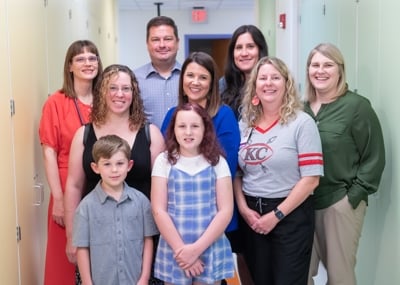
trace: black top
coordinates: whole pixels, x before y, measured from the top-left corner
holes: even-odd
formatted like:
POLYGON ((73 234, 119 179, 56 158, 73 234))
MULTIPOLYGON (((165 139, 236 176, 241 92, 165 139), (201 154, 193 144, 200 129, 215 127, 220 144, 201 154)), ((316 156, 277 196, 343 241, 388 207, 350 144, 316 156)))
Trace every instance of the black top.
MULTIPOLYGON (((142 127, 137 133, 131 152, 131 158, 134 162, 133 166, 129 172, 125 180, 128 185, 144 193, 150 199, 151 175, 151 164, 150 143, 146 136, 145 127, 142 127)), ((92 170, 90 163, 94 161, 91 153, 94 144, 97 140, 92 124, 88 124, 89 128, 87 136, 84 143, 83 162, 83 167, 86 177, 86 185, 83 197, 95 188, 101 177, 92 170)))

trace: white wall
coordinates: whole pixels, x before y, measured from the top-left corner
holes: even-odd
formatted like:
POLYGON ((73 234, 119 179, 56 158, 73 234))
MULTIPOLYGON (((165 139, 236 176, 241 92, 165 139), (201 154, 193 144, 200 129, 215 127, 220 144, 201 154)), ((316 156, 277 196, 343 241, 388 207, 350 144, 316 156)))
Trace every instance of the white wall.
POLYGON ((299 25, 298 6, 298 1, 286 0, 276 1, 276 14, 275 18, 276 36, 276 56, 284 61, 288 66, 292 74, 298 83, 299 76, 298 71, 298 29, 299 25), (279 27, 279 14, 286 14, 286 28, 279 27))
MULTIPOLYGON (((187 34, 232 34, 235 29, 241 25, 246 24, 256 24, 256 16, 254 10, 241 10, 224 10, 208 11, 208 24, 193 24, 190 20, 190 11, 175 11, 171 10, 161 11, 162 15, 173 18, 178 27, 178 32, 180 40, 180 44, 177 59, 181 64, 184 60, 184 36, 187 34)), ((146 27, 147 23, 151 18, 156 16, 155 11, 137 11, 119 10, 119 33, 118 37, 119 53, 118 63, 128 65, 132 70, 150 61, 149 60, 146 44, 146 27)))
MULTIPOLYGON (((304 86, 305 63, 309 50, 321 41, 329 41, 337 44, 345 56, 348 81, 351 89, 355 89, 371 100, 381 122, 384 134, 387 162, 378 194, 371 197, 360 242, 356 271, 360 285, 400 284, 400 240, 400 195, 398 190, 400 186, 400 133, 397 125, 400 120, 398 87, 400 38, 396 36, 396 27, 400 27, 400 19, 396 13, 400 10, 400 2, 392 0, 363 0, 359 1, 337 0, 304 0, 300 1, 282 0, 258 0, 255 16, 252 11, 236 11, 210 12, 209 24, 205 25, 192 25, 189 20, 189 12, 185 15, 178 11, 174 11, 162 13, 175 19, 178 25, 181 42, 178 60, 182 62, 184 55, 183 39, 185 34, 221 34, 232 33, 235 28, 242 24, 257 24, 266 36, 270 49, 270 54, 275 55, 285 60, 298 82, 304 86), (287 29, 283 30, 277 28, 280 13, 286 13, 287 21, 287 29), (271 17, 271 8, 275 14, 271 17), (325 4, 325 14, 322 13, 325 4)), ((119 61, 134 68, 149 61, 145 41, 145 27, 147 22, 156 13, 132 12, 120 11, 119 28, 119 61)), ((318 285, 324 284, 324 276, 318 280, 318 285)))
POLYGON ((1 143, 0 154, 3 163, 0 164, 1 197, 0 208, 0 254, 0 284, 43 285, 45 247, 46 243, 47 207, 49 192, 45 179, 41 148, 38 136, 38 127, 42 106, 48 95, 61 87, 64 59, 67 47, 74 41, 83 38, 92 40, 99 48, 104 63, 114 62, 116 57, 116 27, 115 6, 113 1, 107 0, 65 1, 51 0, 43 1, 21 0, 0 0, 0 117, 1 143), (10 100, 15 101, 15 114, 10 114, 10 100), (21 240, 16 240, 16 226, 21 227, 21 240), (43 184, 44 188, 36 187, 43 184))
MULTIPOLYGON (((396 34, 396 27, 400 27, 400 19, 397 14, 400 9, 400 2, 391 0, 363 0, 359 1, 337 0, 304 0, 297 2, 301 23, 298 27, 298 74, 299 82, 304 86, 305 69, 306 59, 310 50, 317 44, 321 42, 332 42, 340 48, 345 58, 347 77, 350 89, 355 89, 370 100, 380 120, 384 136, 386 152, 386 165, 378 192, 370 197, 359 247, 356 270, 358 284, 365 285, 400 284, 400 223, 400 197, 399 193, 400 183, 399 169, 400 165, 400 133, 397 126, 400 119, 398 82, 400 59, 399 53, 400 47, 400 39, 396 34)), ((291 50, 292 46, 287 44, 294 39, 288 38, 290 33, 281 38, 279 28, 277 34, 277 54, 286 59, 288 64, 292 65, 291 50)), ((281 0, 277 13, 276 18, 281 11, 292 11, 293 7, 289 7, 284 5, 293 5, 292 1, 281 0)), ((295 18, 287 19, 289 23, 295 23, 296 13, 290 13, 295 18)), ((321 279, 318 285, 325 284, 321 279)))

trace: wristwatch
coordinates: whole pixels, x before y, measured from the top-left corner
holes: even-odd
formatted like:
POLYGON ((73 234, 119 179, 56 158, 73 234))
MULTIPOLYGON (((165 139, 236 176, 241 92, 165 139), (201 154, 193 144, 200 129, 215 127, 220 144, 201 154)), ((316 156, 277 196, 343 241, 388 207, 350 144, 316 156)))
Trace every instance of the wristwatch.
POLYGON ((278 208, 277 208, 275 208, 274 211, 275 215, 280 222, 285 216, 278 208))

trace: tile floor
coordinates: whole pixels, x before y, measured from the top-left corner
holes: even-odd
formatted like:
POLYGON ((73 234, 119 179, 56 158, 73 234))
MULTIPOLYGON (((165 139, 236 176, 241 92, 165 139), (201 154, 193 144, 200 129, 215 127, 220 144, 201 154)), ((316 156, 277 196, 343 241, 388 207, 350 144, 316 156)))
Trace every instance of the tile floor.
POLYGON ((326 271, 324 267, 320 263, 318 271, 318 275, 314 278, 314 284, 317 285, 325 285, 327 280, 326 271))

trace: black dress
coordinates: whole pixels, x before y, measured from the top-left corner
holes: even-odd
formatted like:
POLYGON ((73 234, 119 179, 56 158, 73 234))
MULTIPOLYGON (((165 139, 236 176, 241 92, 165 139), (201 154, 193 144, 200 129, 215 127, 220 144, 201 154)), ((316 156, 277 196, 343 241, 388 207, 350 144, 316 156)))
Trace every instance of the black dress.
MULTIPOLYGON (((134 162, 133 166, 129 172, 125 180, 128 185, 142 192, 150 199, 151 177, 151 162, 150 143, 146 136, 145 127, 142 127, 137 133, 131 152, 131 158, 134 162)), ((86 185, 83 197, 95 188, 101 177, 92 170, 90 163, 93 162, 92 151, 93 146, 97 139, 92 124, 85 125, 88 129, 87 137, 85 136, 84 140, 83 167, 86 178, 86 185)))

